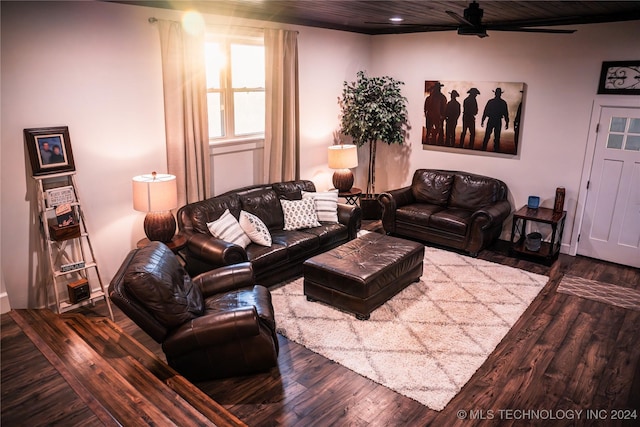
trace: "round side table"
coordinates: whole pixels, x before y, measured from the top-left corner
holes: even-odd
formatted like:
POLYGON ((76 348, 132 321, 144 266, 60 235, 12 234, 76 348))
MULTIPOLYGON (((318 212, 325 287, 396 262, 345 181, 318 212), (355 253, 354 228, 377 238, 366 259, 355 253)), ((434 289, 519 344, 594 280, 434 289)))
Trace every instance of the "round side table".
POLYGON ((339 197, 344 198, 346 199, 346 203, 352 205, 357 205, 358 203, 359 197, 361 196, 362 192, 363 191, 359 188, 353 187, 347 192, 339 192, 339 197))

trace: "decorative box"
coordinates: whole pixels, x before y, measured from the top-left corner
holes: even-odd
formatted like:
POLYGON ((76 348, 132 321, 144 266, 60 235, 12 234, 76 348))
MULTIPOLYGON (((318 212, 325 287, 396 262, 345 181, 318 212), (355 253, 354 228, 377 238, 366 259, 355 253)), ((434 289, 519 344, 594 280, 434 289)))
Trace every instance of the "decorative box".
POLYGON ((81 237, 80 228, 79 224, 62 227, 56 224, 49 223, 49 228, 51 239, 57 241, 61 241, 81 237))
POLYGON ((74 304, 84 300, 89 299, 90 295, 90 290, 89 285, 87 279, 80 279, 67 285, 70 303, 74 304))

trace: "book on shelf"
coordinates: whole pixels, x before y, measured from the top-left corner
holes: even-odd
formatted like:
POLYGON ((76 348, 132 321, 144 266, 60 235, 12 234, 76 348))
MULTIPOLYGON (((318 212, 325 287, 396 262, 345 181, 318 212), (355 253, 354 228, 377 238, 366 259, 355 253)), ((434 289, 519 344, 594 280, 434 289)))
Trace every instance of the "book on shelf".
POLYGON ((55 211, 57 223, 58 227, 66 227, 71 226, 76 224, 74 215, 73 210, 70 204, 66 203, 60 205, 56 207, 55 211))

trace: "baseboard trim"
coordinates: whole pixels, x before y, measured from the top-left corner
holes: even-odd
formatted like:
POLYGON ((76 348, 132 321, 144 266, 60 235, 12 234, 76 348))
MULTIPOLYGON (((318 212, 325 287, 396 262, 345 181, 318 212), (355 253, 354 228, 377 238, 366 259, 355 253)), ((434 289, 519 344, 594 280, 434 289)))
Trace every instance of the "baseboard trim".
POLYGON ((7 292, 3 292, 1 293, 0 294, 0 313, 3 314, 9 312, 11 309, 10 303, 7 292))

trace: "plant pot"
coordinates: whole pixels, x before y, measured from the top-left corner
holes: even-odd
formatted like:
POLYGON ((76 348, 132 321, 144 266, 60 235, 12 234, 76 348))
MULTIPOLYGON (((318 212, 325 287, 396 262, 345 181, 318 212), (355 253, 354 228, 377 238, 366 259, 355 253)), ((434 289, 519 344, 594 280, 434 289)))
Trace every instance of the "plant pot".
POLYGON ((368 197, 363 194, 360 198, 360 205, 362 212, 362 220, 378 220, 382 218, 382 206, 378 200, 377 195, 368 197))
POLYGON ((525 247, 528 251, 537 252, 540 250, 541 246, 541 241, 542 237, 541 233, 537 232, 534 232, 527 234, 525 241, 525 247))

